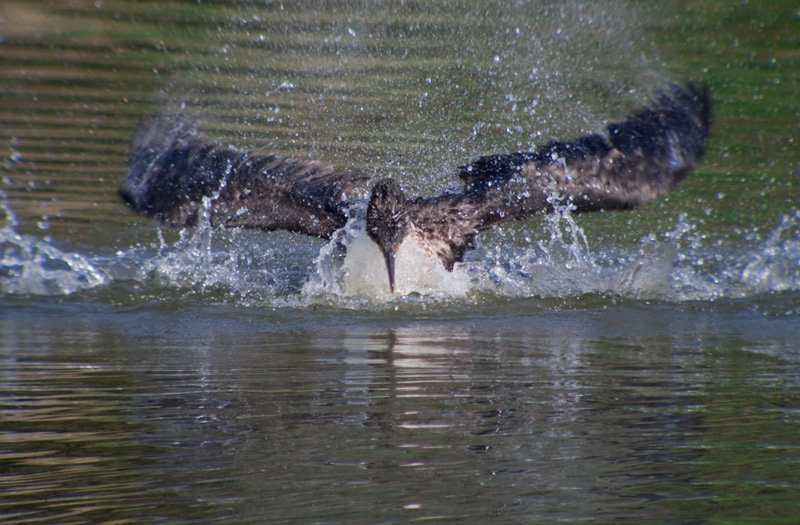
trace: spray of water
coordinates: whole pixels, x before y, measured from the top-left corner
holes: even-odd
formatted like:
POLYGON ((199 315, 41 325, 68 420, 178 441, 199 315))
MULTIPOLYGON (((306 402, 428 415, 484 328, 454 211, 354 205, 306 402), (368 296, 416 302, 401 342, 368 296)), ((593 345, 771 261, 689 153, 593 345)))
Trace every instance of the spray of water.
MULTIPOLYGON (((776 227, 763 237, 751 236, 727 247, 720 239, 707 246, 697 224, 682 214, 672 231, 645 236, 633 250, 614 247, 594 248, 572 214, 570 205, 557 206, 536 225, 537 233, 525 236, 525 243, 511 242, 503 229, 486 244, 482 243, 449 273, 438 260, 419 252, 412 243, 403 244, 397 254, 397 291, 390 295, 384 260, 376 245, 367 237, 362 219, 354 218, 327 243, 289 234, 214 229, 208 219, 208 203, 197 227, 181 231, 177 240, 169 243, 160 229, 153 245, 118 251, 112 258, 64 252, 48 241, 16 233, 17 219, 4 200, 2 208, 6 220, 0 231, 0 290, 3 294, 62 295, 133 281, 139 290, 158 295, 162 290, 244 304, 276 307, 332 304, 357 308, 400 301, 460 301, 494 297, 576 297, 587 293, 678 302, 746 298, 760 294, 800 291, 800 210, 781 217, 776 227)), ((356 210, 353 217, 364 216, 356 210)))
POLYGON ((65 253, 48 242, 17 233, 14 228, 18 225, 17 218, 8 205, 5 195, 0 192, 0 209, 5 217, 4 225, 0 230, 0 294, 47 295, 67 295, 99 286, 107 282, 107 276, 85 257, 76 253, 65 253))

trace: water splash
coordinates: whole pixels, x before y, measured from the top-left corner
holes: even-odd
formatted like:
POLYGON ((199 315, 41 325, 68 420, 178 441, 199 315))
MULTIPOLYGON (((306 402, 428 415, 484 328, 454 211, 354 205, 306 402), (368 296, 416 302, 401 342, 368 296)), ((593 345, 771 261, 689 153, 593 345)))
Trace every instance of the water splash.
MULTIPOLYGON (((557 207, 555 212, 542 217, 536 235, 525 234, 518 225, 508 225, 483 241, 450 273, 435 259, 418 252, 412 243, 403 243, 397 255, 397 293, 390 295, 384 260, 376 245, 367 237, 363 219, 354 218, 327 243, 288 233, 214 229, 205 212, 197 227, 180 231, 177 240, 170 242, 159 228, 155 244, 119 250, 112 258, 64 252, 48 241, 16 233, 17 219, 5 200, 0 202, 6 220, 0 231, 0 292, 4 294, 67 295, 104 285, 135 282, 137 293, 131 298, 178 294, 254 306, 308 306, 320 303, 367 309, 371 305, 402 302, 459 301, 496 297, 528 297, 561 298, 596 294, 673 302, 733 300, 775 293, 800 291, 800 210, 781 217, 775 227, 762 236, 751 233, 738 240, 707 239, 701 223, 681 214, 673 230, 643 237, 635 248, 606 247, 594 248, 567 206, 557 207)), ((355 209, 353 217, 363 217, 363 210, 355 209)))
POLYGON ((608 246, 593 252, 583 231, 575 222, 568 210, 561 209, 543 219, 543 239, 517 250, 501 244, 489 251, 485 268, 475 270, 486 278, 477 278, 482 289, 509 297, 563 297, 594 293, 614 295, 639 299, 657 299, 676 302, 745 298, 761 294, 800 290, 800 211, 781 217, 779 223, 763 240, 727 246, 721 241, 715 241, 712 246, 707 246, 697 224, 681 213, 674 229, 661 235, 651 234, 641 239, 638 247, 630 251, 608 246))
POLYGON ((767 237, 758 250, 751 252, 751 257, 746 259, 739 273, 741 282, 751 291, 759 293, 770 292, 779 292, 797 289, 800 284, 800 211, 795 210, 793 214, 782 216, 778 225, 767 237))
POLYGON ((712 300, 722 298, 742 298, 763 294, 796 291, 800 290, 800 210, 779 217, 777 225, 763 238, 752 233, 745 236, 745 247, 729 248, 720 240, 711 247, 704 247, 695 240, 687 250, 679 255, 681 262, 673 277, 675 284, 672 298, 676 300, 712 300))
POLYGON ((258 237, 261 232, 213 229, 206 221, 195 228, 180 230, 178 239, 171 243, 167 241, 163 229, 157 231, 158 241, 154 247, 141 247, 120 253, 115 265, 115 276, 141 283, 150 288, 172 290, 187 296, 215 297, 239 303, 269 304, 290 294, 298 285, 297 269, 290 264, 291 254, 270 244, 270 236, 258 237))
POLYGON ((675 248, 669 243, 646 243, 639 252, 612 255, 603 251, 596 252, 591 249, 585 233, 572 216, 575 207, 570 204, 559 204, 559 199, 552 199, 554 212, 542 217, 542 238, 536 242, 526 235, 527 246, 514 249, 502 244, 495 246, 491 251, 485 269, 488 279, 479 279, 481 288, 504 296, 517 297, 537 296, 542 297, 560 297, 580 295, 590 293, 609 293, 637 297, 659 296, 669 285, 669 280, 675 257, 675 248))
POLYGON ((0 293, 5 294, 56 295, 67 295, 99 286, 107 282, 106 275, 85 257, 76 253, 65 253, 49 243, 30 236, 18 234, 15 230, 18 222, 4 195, 0 192, 0 208, 5 216, 5 222, 0 231, 0 293))
POLYGON ((137 248, 129 251, 119 251, 114 274, 119 277, 144 283, 155 287, 179 291, 183 294, 205 296, 217 294, 237 302, 250 301, 262 301, 289 293, 284 276, 287 270, 287 249, 280 253, 268 245, 259 241, 268 241, 275 236, 263 235, 258 232, 233 229, 216 229, 211 224, 211 205, 225 186, 226 181, 224 177, 216 193, 202 199, 196 227, 180 229, 177 241, 171 243, 166 240, 165 232, 160 227, 157 231, 157 242, 154 246, 137 248), (269 265, 270 261, 277 261, 279 266, 269 265))

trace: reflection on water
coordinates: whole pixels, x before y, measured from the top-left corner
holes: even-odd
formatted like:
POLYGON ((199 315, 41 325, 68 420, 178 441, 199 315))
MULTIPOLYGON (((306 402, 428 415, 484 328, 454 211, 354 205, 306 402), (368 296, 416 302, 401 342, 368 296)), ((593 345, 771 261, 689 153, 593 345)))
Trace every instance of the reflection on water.
MULTIPOLYGON (((800 221, 797 183, 796 9, 793 3, 697 3, 562 2, 284 3, 6 0, 0 6, 0 412, 0 520, 62 522, 399 522, 434 519, 468 522, 629 521, 797 521, 800 486, 800 366, 800 221), (481 154, 525 150, 549 140, 595 131, 671 82, 707 78, 716 102, 708 157, 669 197, 630 213, 576 217, 559 213, 486 233, 448 283, 431 273, 407 296, 389 298, 379 256, 284 233, 160 229, 126 210, 114 193, 125 171, 128 144, 139 118, 183 105, 200 117, 208 137, 245 148, 259 147, 401 180, 411 193, 432 194, 454 184, 453 168, 481 154)), ((347 244, 363 239, 363 226, 349 223, 347 244)))
MULTIPOLYGON (((577 519, 604 517, 690 516, 698 506, 745 506, 759 500, 764 488, 780 508, 791 509, 797 491, 782 483, 796 466, 797 396, 800 378, 784 345, 779 355, 755 353, 760 330, 785 331, 790 338, 799 334, 791 322, 743 321, 738 345, 696 342, 697 324, 734 323, 717 314, 670 316, 670 331, 655 331, 654 312, 624 309, 606 318, 593 311, 567 317, 556 314, 527 315, 511 310, 457 329, 434 322, 407 323, 395 328, 341 327, 321 313, 308 318, 324 331, 294 329, 294 338, 280 337, 257 311, 203 330, 191 313, 173 314, 154 328, 163 334, 143 340, 136 330, 109 316, 74 331, 61 332, 68 318, 28 339, 3 342, 3 508, 19 517, 98 520, 135 516, 145 520, 185 518, 282 516, 292 520, 327 519, 368 522, 417 518, 577 519), (744 466, 740 448, 757 444, 758 481, 731 492, 719 485, 744 466), (25 354, 47 338, 71 342, 47 356, 25 354), (370 502, 369 517, 348 502, 370 502)), ((31 328, 36 319, 22 317, 14 322, 31 328)))

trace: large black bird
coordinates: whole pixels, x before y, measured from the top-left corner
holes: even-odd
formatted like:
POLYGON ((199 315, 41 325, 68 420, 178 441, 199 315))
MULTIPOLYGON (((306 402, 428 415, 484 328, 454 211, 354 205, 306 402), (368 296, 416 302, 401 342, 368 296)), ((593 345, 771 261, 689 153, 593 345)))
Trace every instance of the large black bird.
MULTIPOLYGON (((389 178, 377 182, 370 192, 365 221, 368 234, 385 256, 390 288, 394 292, 395 254, 402 243, 411 238, 426 252, 439 258, 448 271, 463 258, 478 232, 508 221, 551 210, 556 203, 571 203, 577 212, 634 208, 669 192, 703 156, 710 125, 710 96, 706 85, 675 86, 623 121, 607 124, 605 135, 593 134, 568 141, 554 141, 531 152, 483 156, 458 170, 465 187, 461 193, 407 199, 399 183, 389 178)), ((356 171, 336 171, 325 164, 242 151, 210 142, 179 119, 162 118, 138 131, 131 148, 129 174, 120 189, 120 196, 137 211, 180 227, 194 223, 205 200, 212 225, 286 230, 327 238, 346 224, 351 193, 370 178, 356 171)))

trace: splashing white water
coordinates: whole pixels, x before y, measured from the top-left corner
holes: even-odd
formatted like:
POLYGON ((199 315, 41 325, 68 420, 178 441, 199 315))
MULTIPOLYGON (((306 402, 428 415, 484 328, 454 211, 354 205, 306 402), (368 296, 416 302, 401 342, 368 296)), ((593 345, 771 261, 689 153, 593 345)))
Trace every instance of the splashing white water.
MULTIPOLYGON (((211 226, 210 214, 211 204, 217 195, 203 198, 203 205, 199 211, 197 227, 180 229, 178 240, 170 244, 165 238, 164 231, 159 228, 157 232, 158 239, 154 255, 149 255, 147 248, 119 252, 120 260, 128 260, 125 264, 119 266, 116 274, 122 277, 163 287, 182 290, 191 294, 215 292, 232 295, 237 301, 250 300, 261 301, 290 293, 288 285, 291 280, 286 277, 290 267, 291 255, 285 250, 280 254, 272 247, 260 241, 268 241, 276 237, 290 235, 280 232, 265 236, 262 232, 233 229, 218 229, 211 226)), ((224 181, 217 193, 224 188, 224 181)))
POLYGON ((662 297, 670 287, 670 278, 676 258, 676 248, 673 241, 655 242, 655 238, 644 240, 638 253, 629 253, 612 257, 603 252, 593 252, 582 228, 576 223, 571 205, 559 205, 554 201, 555 212, 543 217, 542 226, 543 239, 533 241, 527 237, 528 246, 514 249, 498 244, 487 256, 484 271, 488 278, 479 279, 481 289, 505 296, 516 297, 560 297, 594 293, 609 293, 635 297, 662 297))
POLYGON ((406 298, 472 300, 480 296, 515 297, 573 297, 591 293, 677 302, 745 298, 762 294, 800 291, 800 210, 781 217, 777 226, 761 237, 752 233, 728 246, 722 239, 706 240, 698 225, 682 215, 673 231, 645 236, 636 249, 607 248, 593 249, 567 207, 543 218, 535 236, 525 237, 526 243, 510 242, 502 228, 495 239, 468 253, 466 260, 448 273, 438 259, 427 257, 411 243, 403 243, 397 255, 396 293, 390 295, 384 257, 366 234, 362 219, 353 219, 327 244, 294 234, 213 229, 205 220, 197 227, 181 231, 178 240, 168 243, 160 231, 156 244, 119 251, 112 258, 63 252, 50 241, 16 233, 16 216, 0 201, 7 220, 0 230, 0 292, 4 294, 64 295, 118 282, 136 282, 138 298, 142 289, 159 295, 158 290, 168 290, 257 306, 306 306, 321 303, 359 308, 406 298))
POLYGON ((0 192, 0 208, 5 216, 5 224, 0 230, 0 294, 56 295, 66 295, 93 288, 105 283, 107 277, 85 257, 76 253, 66 253, 46 242, 33 237, 19 234, 15 230, 17 219, 5 200, 5 196, 0 192))
POLYGON ((679 264, 673 276, 674 284, 671 299, 682 300, 711 300, 721 298, 741 298, 760 294, 800 290, 800 210, 795 210, 789 214, 781 216, 776 227, 763 238, 753 234, 747 236, 750 244, 746 250, 727 250, 722 246, 715 246, 712 250, 694 246, 679 254, 679 264))

